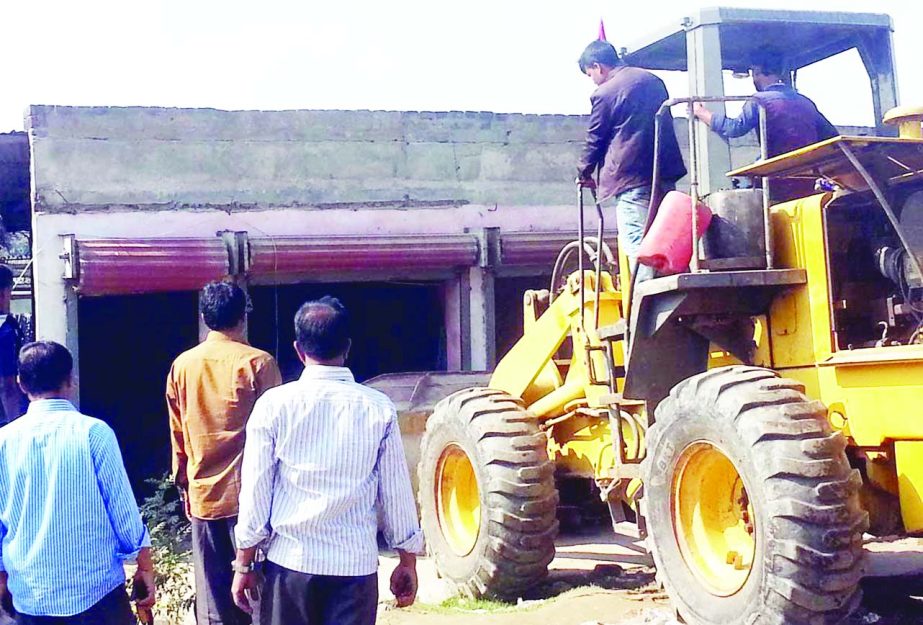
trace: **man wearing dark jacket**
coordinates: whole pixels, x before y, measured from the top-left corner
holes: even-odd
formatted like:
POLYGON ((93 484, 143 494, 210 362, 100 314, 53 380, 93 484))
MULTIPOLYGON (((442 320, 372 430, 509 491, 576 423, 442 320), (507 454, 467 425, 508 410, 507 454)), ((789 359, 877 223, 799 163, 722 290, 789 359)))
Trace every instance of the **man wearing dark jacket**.
MULTIPOLYGON (((783 81, 784 67, 781 52, 769 47, 762 47, 755 52, 752 58, 750 69, 756 93, 744 104, 741 114, 735 118, 729 118, 723 113, 712 113, 700 103, 694 105, 694 115, 720 136, 726 139, 743 136, 759 126, 759 104, 765 108, 768 157, 772 157, 839 135, 838 131, 817 108, 813 101, 798 92, 783 81)), ((776 202, 812 194, 814 182, 797 180, 780 180, 772 183, 771 194, 776 202)))
MULTIPOLYGON (((578 178, 586 184, 591 184, 594 172, 598 170, 598 197, 601 203, 615 206, 619 244, 633 266, 643 237, 652 193, 660 194, 675 187, 676 182, 687 173, 674 131, 672 117, 669 112, 662 118, 660 142, 660 186, 654 190, 652 180, 654 156, 655 116, 663 102, 669 98, 664 82, 646 70, 625 66, 610 43, 599 40, 588 45, 579 59, 579 69, 598 85, 591 97, 592 106, 584 150, 578 164, 578 178)), ((653 275, 644 267, 639 273, 638 280, 653 275)))

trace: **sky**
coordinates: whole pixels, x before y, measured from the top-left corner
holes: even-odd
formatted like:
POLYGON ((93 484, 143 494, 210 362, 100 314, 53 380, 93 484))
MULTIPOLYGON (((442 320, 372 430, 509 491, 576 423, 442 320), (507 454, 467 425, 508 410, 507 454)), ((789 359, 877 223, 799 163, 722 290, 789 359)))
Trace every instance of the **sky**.
MULTIPOLYGON (((901 103, 923 105, 923 81, 915 64, 923 55, 923 39, 913 29, 923 21, 923 5, 905 0, 730 0, 726 3, 670 0, 631 2, 611 0, 467 0, 453 3, 425 0, 0 0, 0 132, 21 129, 28 104, 196 107, 228 109, 321 109, 464 110, 533 113, 578 114, 587 113, 593 84, 577 70, 576 60, 585 45, 595 38, 602 17, 608 37, 618 48, 679 21, 696 8, 711 6, 885 12, 893 16, 901 103)), ((799 85, 836 124, 870 124, 872 114, 858 56, 853 54, 799 74, 799 85)), ((665 77, 672 96, 685 95, 685 79, 676 75, 665 77)), ((750 80, 736 80, 728 89, 738 95, 751 91, 750 80)))

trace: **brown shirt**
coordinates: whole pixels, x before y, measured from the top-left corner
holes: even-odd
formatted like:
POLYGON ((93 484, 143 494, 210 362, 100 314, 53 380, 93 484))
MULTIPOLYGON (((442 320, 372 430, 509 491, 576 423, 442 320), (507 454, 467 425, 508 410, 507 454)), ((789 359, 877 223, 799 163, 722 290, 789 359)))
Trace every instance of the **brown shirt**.
POLYGON ((233 339, 224 333, 212 331, 201 344, 181 354, 174 362, 167 380, 166 395, 172 436, 173 476, 178 485, 187 486, 192 516, 202 519, 220 519, 237 515, 240 484, 240 469, 245 439, 245 427, 256 399, 268 389, 281 384, 281 374, 275 361, 270 354, 233 339))
MULTIPOLYGON (((577 167, 581 178, 591 178, 594 170, 599 169, 599 200, 604 200, 632 189, 652 185, 654 153, 655 117, 661 105, 669 97, 665 85, 657 76, 643 69, 627 66, 619 66, 611 71, 607 80, 597 88, 590 98, 592 106, 584 149, 577 167)), ((671 114, 667 112, 663 117, 660 132, 660 177, 662 183, 674 183, 685 175, 686 171, 675 133, 671 114)))

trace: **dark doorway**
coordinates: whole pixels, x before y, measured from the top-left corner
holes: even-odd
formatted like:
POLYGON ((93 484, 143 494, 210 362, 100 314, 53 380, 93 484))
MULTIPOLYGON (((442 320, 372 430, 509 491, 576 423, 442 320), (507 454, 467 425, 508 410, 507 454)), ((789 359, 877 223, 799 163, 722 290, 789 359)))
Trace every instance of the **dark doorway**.
POLYGON ((196 345, 198 340, 197 294, 193 292, 85 298, 79 301, 80 402, 82 412, 105 421, 114 429, 121 447, 127 471, 137 497, 142 498, 153 490, 144 480, 162 476, 170 468, 170 442, 168 418, 164 396, 166 377, 173 360, 179 353, 196 345))
POLYGON ((296 311, 305 301, 329 295, 339 298, 350 312, 353 343, 348 364, 359 382, 383 373, 414 371, 446 370, 444 311, 439 286, 431 283, 350 283, 308 284, 250 287, 250 294, 254 309, 250 316, 249 337, 252 344, 275 355, 286 381, 298 378, 302 368, 293 350, 294 332, 293 319, 296 311))
POLYGON ((15 232, 31 231, 30 173, 30 152, 28 136, 25 132, 0 133, 0 217, 4 229, 0 233, 0 241, 5 249, 5 256, 28 255, 28 237, 14 237, 15 232))
POLYGON ((549 289, 550 275, 527 276, 496 278, 494 283, 495 313, 496 351, 498 361, 502 358, 523 335, 523 298, 526 290, 534 290, 549 289))

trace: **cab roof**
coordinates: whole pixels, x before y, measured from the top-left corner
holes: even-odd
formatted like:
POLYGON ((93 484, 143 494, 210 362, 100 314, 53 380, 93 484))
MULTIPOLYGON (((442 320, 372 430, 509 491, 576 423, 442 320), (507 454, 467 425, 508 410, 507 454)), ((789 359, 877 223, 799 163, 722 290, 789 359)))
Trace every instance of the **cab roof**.
POLYGON ((622 55, 628 64, 649 69, 687 71, 687 32, 704 26, 718 25, 723 69, 740 72, 747 72, 752 52, 761 46, 771 45, 787 54, 786 63, 793 71, 861 45, 866 40, 871 43, 883 34, 889 36, 893 29, 893 22, 887 14, 753 9, 717 7, 703 9, 675 26, 664 28, 622 50, 622 55))

